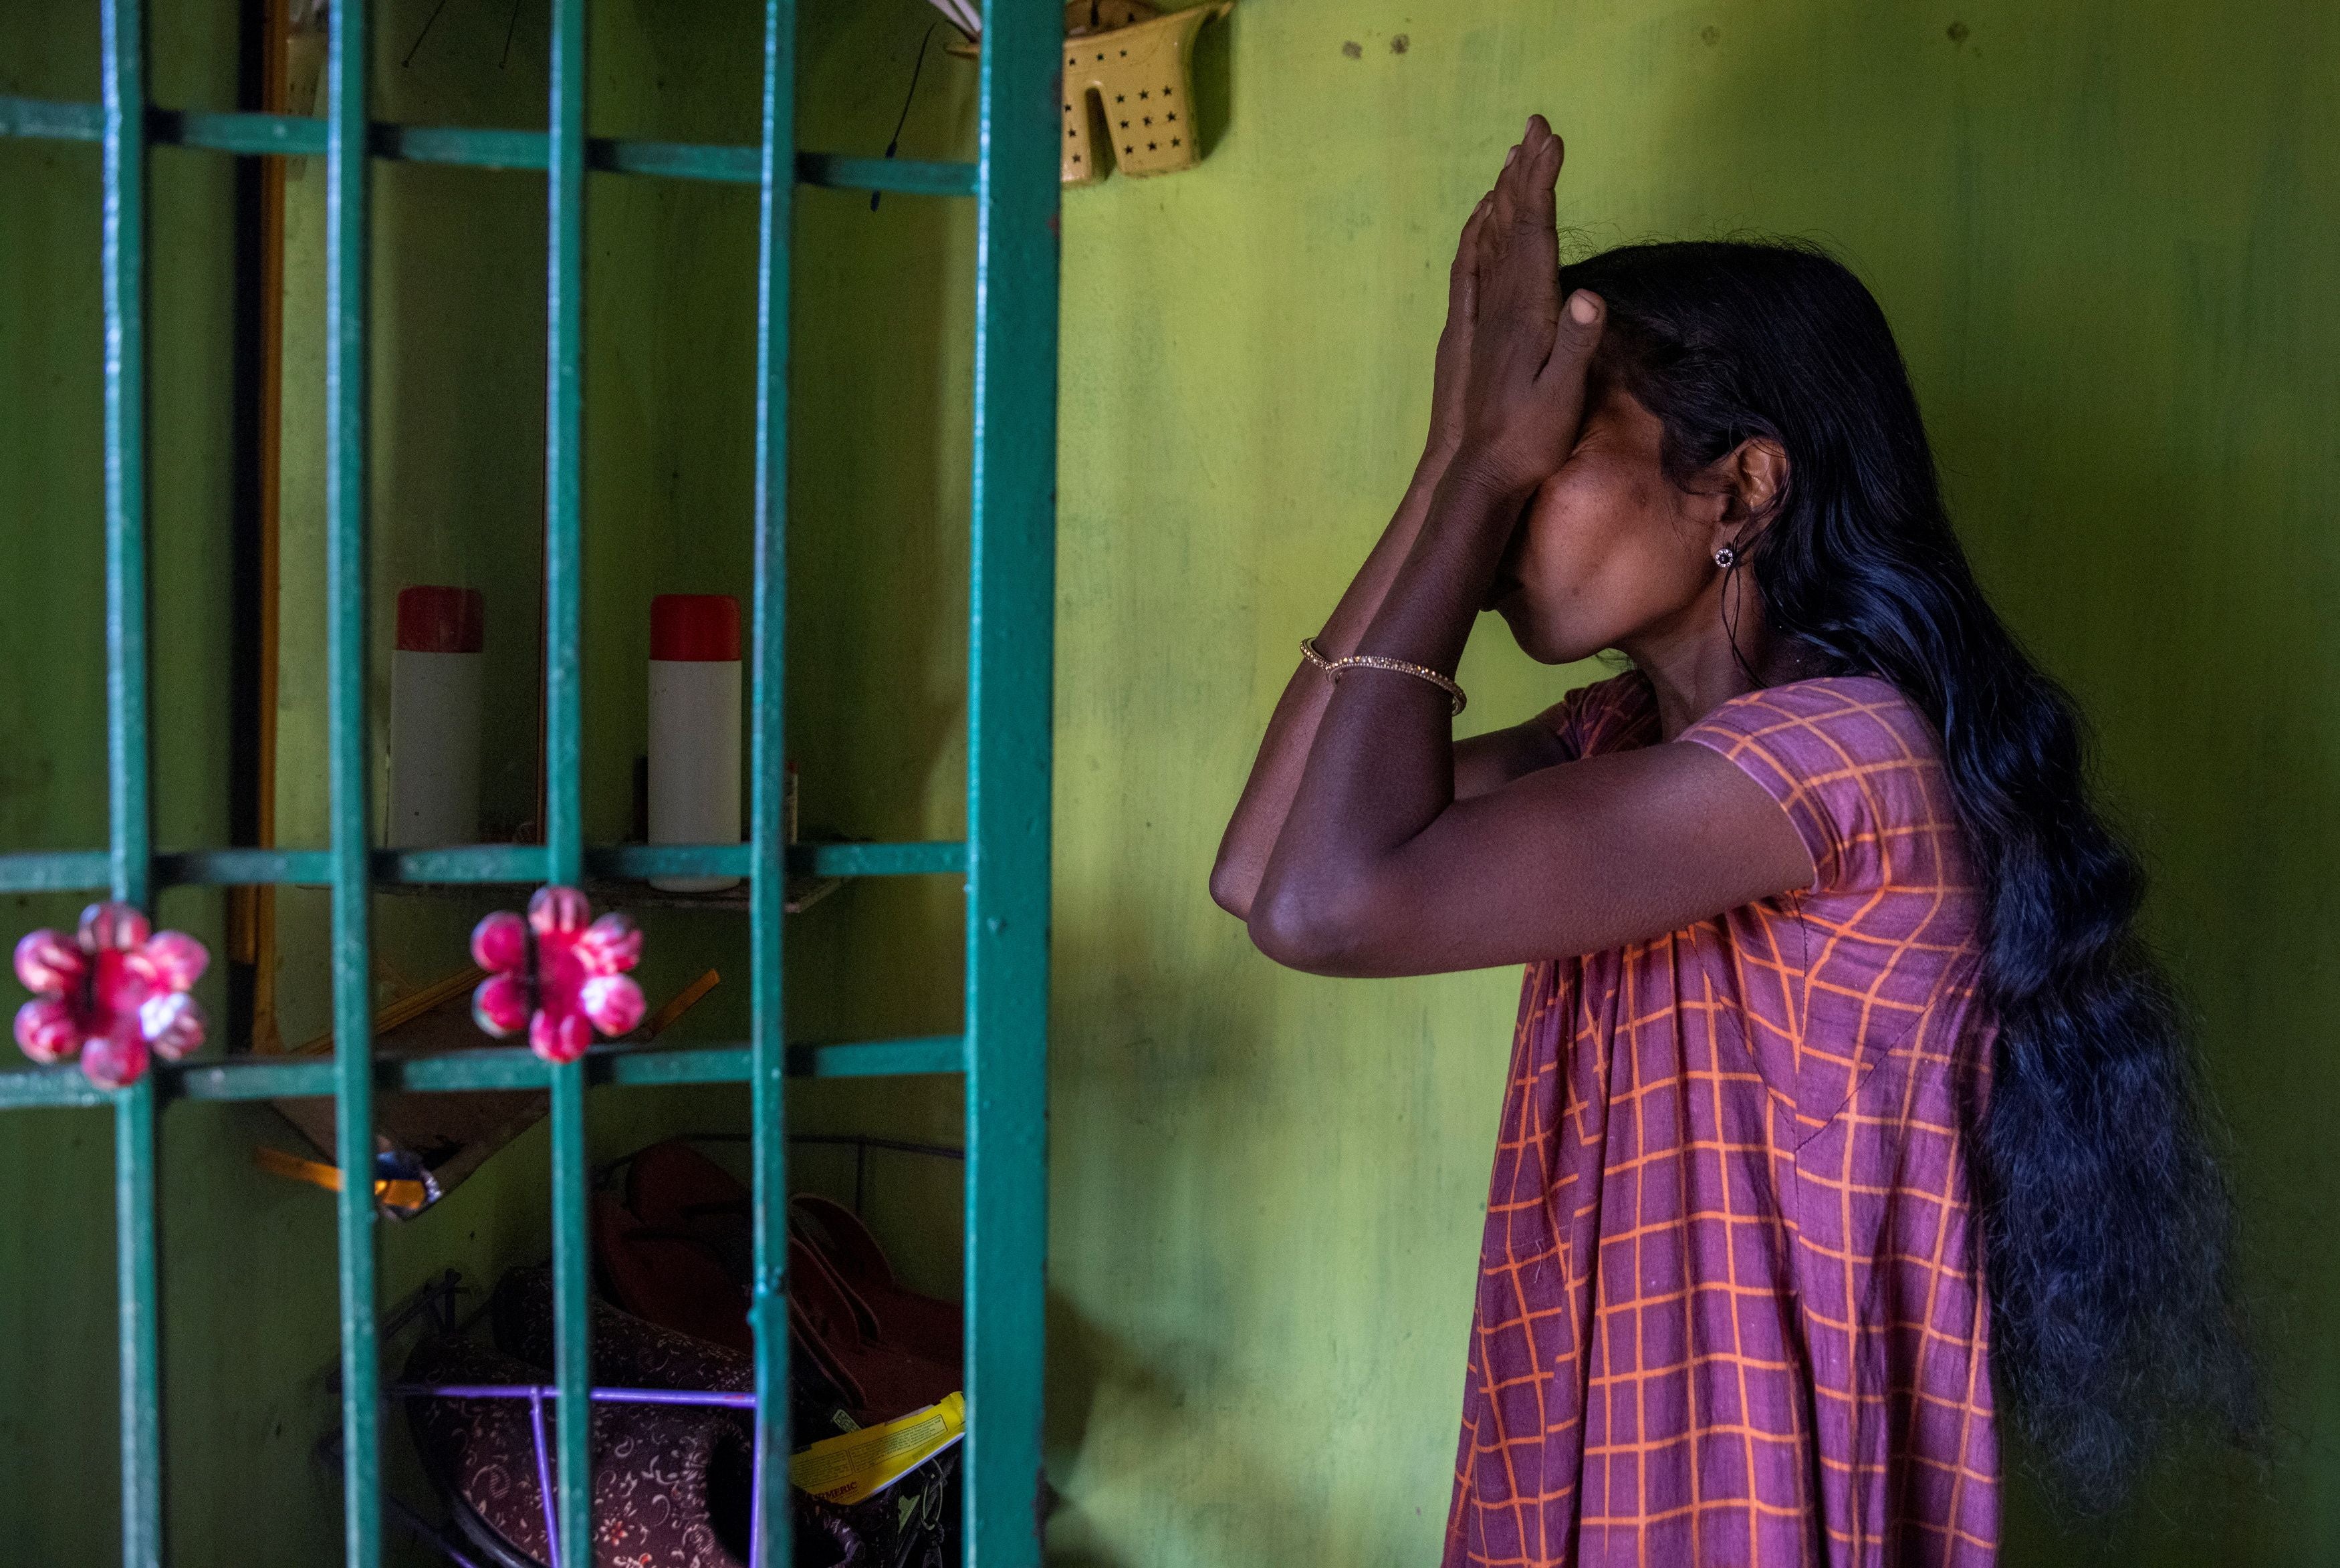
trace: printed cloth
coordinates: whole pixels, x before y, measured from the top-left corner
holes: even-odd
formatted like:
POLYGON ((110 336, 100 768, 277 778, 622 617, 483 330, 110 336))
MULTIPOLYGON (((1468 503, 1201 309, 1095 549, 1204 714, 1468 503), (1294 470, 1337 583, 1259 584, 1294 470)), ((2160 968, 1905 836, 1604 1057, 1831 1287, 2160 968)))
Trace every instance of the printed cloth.
MULTIPOLYGON (((1527 970, 1488 1204, 1445 1568, 1976 1568, 1997 1559, 1998 1466, 1979 1240, 1964 1152, 1995 1030, 1978 997, 1979 911, 1934 728, 1893 686, 1876 679, 1831 677, 1749 693, 1725 704, 1680 737, 1730 759, 1780 802, 1813 856, 1814 884, 1611 952, 1537 963, 1527 970)), ((1659 744, 1655 701, 1644 678, 1633 673, 1576 691, 1549 715, 1573 757, 1659 744)))

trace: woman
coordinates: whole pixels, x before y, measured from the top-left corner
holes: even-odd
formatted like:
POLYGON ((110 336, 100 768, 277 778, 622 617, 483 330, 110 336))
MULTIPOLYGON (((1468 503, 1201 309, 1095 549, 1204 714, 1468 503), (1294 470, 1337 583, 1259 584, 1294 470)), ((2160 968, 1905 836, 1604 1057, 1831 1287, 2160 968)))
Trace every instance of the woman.
POLYGON ((1998 1464, 1992 1373, 2067 1494, 2098 1505, 2118 1497, 2169 1415, 2203 1411, 2241 1430, 2251 1386, 2228 1304, 2228 1203, 2197 1116, 2190 1057, 2163 982, 2134 931, 2141 872, 2088 802, 2077 715, 1991 612, 1948 527, 1914 395, 1879 310, 1848 271, 1808 248, 1731 243, 1632 246, 1559 268, 1552 199, 1562 147, 1539 116, 1463 230, 1436 361, 1432 438, 1403 504, 1292 677, 1222 845, 1212 890, 1272 959, 1324 975, 1398 975, 1528 963, 1487 1218, 1446 1563, 1986 1563, 1997 1554, 1998 1464), (1456 660, 1482 606, 1545 664, 1619 650, 1632 666, 1517 726, 1453 743, 1456 660))

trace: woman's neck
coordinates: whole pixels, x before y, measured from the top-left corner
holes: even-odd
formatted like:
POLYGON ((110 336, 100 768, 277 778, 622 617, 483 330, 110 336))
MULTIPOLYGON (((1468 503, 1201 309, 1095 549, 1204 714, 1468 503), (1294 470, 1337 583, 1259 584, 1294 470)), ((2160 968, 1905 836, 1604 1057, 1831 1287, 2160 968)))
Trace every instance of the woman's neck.
POLYGON ((1772 637, 1750 580, 1728 586, 1729 626, 1723 614, 1725 579, 1718 579, 1716 591, 1705 595, 1672 623, 1620 646, 1650 683, 1655 695, 1662 739, 1672 740, 1724 702, 1742 693, 1826 673, 1819 653, 1794 638, 1772 637))

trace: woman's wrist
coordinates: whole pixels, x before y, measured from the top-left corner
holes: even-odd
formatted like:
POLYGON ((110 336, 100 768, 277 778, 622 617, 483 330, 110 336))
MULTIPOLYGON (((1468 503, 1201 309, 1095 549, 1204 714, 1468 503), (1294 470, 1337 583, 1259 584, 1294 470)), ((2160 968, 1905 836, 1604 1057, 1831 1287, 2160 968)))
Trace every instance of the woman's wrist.
POLYGON ((1418 460, 1408 488, 1426 497, 1433 492, 1452 464, 1460 445, 1455 440, 1433 438, 1425 447, 1418 460))
POLYGON ((1460 449, 1445 467, 1435 484, 1433 515, 1492 526, 1500 524, 1507 535, 1536 488, 1533 482, 1522 482, 1498 463, 1460 449))

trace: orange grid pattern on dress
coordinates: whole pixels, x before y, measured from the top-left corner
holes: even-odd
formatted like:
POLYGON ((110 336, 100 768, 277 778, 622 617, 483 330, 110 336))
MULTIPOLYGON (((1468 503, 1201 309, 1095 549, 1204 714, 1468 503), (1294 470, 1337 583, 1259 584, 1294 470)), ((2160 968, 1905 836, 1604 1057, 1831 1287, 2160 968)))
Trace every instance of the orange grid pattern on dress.
MULTIPOLYGON (((1985 1085, 1993 1024, 1978 998, 1979 913, 1935 731, 1891 685, 1871 678, 1799 682, 1732 698, 1680 738, 1728 757, 1779 801, 1813 856, 1815 884, 1641 943, 1527 970, 1490 1195, 1444 1565, 1448 1568, 1976 1568, 1997 1558, 1998 1474, 1978 1219, 1971 1210, 1964 1144, 1985 1085)), ((1632 673, 1574 692, 1548 716, 1573 757, 1656 744, 1656 707, 1646 680, 1632 673)))

